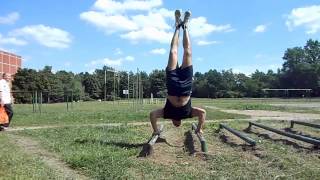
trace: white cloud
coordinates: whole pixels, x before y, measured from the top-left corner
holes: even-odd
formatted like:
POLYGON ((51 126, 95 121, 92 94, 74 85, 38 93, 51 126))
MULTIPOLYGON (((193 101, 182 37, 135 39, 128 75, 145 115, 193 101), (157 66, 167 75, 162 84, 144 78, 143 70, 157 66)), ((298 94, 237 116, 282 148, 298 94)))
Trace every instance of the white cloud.
POLYGON ((266 57, 266 55, 262 54, 256 54, 255 57, 255 59, 262 59, 266 57))
POLYGON ((32 60, 32 57, 28 55, 24 55, 23 57, 22 55, 22 62, 24 63, 28 62, 32 60))
POLYGON ((71 66, 71 62, 68 61, 64 63, 65 68, 66 67, 70 67, 71 66))
POLYGON ((122 50, 120 48, 116 48, 115 51, 115 55, 119 55, 123 54, 122 50))
POLYGON ((119 59, 115 59, 103 58, 105 59, 95 60, 94 60, 90 62, 87 64, 85 64, 85 67, 94 67, 106 65, 109 66, 119 66, 121 65, 123 60, 121 58, 119 59))
POLYGON ((163 48, 156 48, 158 49, 154 49, 149 52, 152 54, 157 54, 161 55, 166 54, 166 50, 163 48))
POLYGON ((258 53, 252 57, 251 64, 245 64, 237 65, 232 67, 234 73, 243 73, 247 75, 249 75, 253 73, 257 70, 261 71, 266 73, 268 70, 272 70, 276 73, 277 69, 282 67, 282 61, 280 57, 282 56, 280 55, 273 55, 262 53, 258 53))
POLYGON ((95 26, 99 29, 101 29, 108 34, 119 32, 125 32, 125 34, 119 35, 123 38, 128 39, 135 42, 139 41, 148 40, 161 42, 166 41, 168 44, 168 39, 170 40, 171 33, 166 31, 172 28, 167 24, 166 19, 168 11, 161 9, 160 11, 150 12, 146 15, 140 14, 129 17, 122 15, 108 15, 103 12, 99 12, 91 11, 82 13, 80 16, 81 19, 95 26), (142 33, 147 33, 147 36, 145 38, 142 33), (154 33, 156 34, 149 34, 154 33))
POLYGON ((0 44, 9 44, 21 46, 26 45, 27 43, 26 41, 18 39, 14 37, 3 37, 1 33, 0 34, 0 44))
POLYGON ((0 43, 0 50, 7 52, 14 53, 14 54, 18 54, 18 50, 11 48, 2 47, 0 43))
POLYGON ((116 59, 112 60, 114 59, 104 58, 106 59, 101 60, 102 65, 113 66, 121 66, 122 65, 122 61, 124 61, 120 58, 121 59, 116 59))
POLYGON ((294 29, 296 27, 303 27, 306 29, 306 33, 308 34, 312 34, 316 33, 320 31, 320 5, 313 5, 315 6, 311 6, 293 9, 288 17, 287 16, 286 24, 290 31, 294 29))
POLYGON ((11 32, 10 31, 10 35, 16 37, 21 36, 28 39, 30 38, 34 40, 40 44, 46 46, 46 47, 57 48, 68 48, 70 45, 71 41, 71 37, 69 33, 60 29, 43 25, 32 25, 30 26, 26 26, 20 29, 17 29, 11 32))
POLYGON ((170 10, 163 8, 159 8, 161 9, 152 9, 151 12, 159 14, 161 14, 163 17, 172 19, 173 20, 175 19, 173 15, 174 13, 174 11, 170 11, 170 10))
POLYGON ((198 57, 197 56, 196 61, 201 62, 203 61, 203 58, 202 57, 198 57))
POLYGON ((202 46, 210 45, 215 44, 221 43, 217 41, 211 41, 199 40, 198 42, 197 40, 197 45, 202 46))
POLYGON ((19 13, 15 12, 13 12, 4 17, 0 17, 0 24, 13 24, 18 20, 20 16, 19 13))
POLYGON ((135 23, 127 17, 122 15, 106 15, 106 14, 102 12, 88 11, 89 12, 85 12, 81 13, 80 17, 81 19, 90 23, 109 34, 120 31, 129 31, 138 29, 138 27, 136 23, 135 23))
POLYGON ((121 38, 130 40, 131 41, 134 43, 138 42, 139 41, 154 41, 162 43, 169 43, 171 38, 172 38, 172 33, 171 33, 161 30, 155 28, 151 28, 147 27, 149 28, 144 28, 140 30, 134 31, 132 31, 128 33, 120 35, 121 38))
POLYGON ((235 66, 232 68, 233 72, 238 73, 243 73, 247 75, 251 75, 253 73, 257 70, 261 71, 266 73, 268 70, 273 70, 275 73, 279 67, 280 69, 282 65, 281 63, 277 64, 253 64, 247 65, 235 66))
POLYGON ((257 33, 262 33, 266 31, 267 27, 267 25, 258 25, 258 27, 257 25, 253 31, 257 33))
POLYGON ((195 18, 191 19, 190 24, 190 34, 194 37, 198 37, 205 36, 213 32, 229 32, 234 31, 230 24, 222 25, 216 25, 210 24, 208 23, 206 18, 204 17, 197 17, 199 18, 195 18))
POLYGON ((137 10, 146 11, 151 10, 151 9, 162 5, 162 0, 151 0, 147 1, 135 0, 125 0, 124 2, 120 2, 111 0, 97 0, 94 5, 94 8, 98 10, 101 10, 109 14, 112 14, 123 13, 128 10, 137 10))
MULTIPOLYGON (((80 19, 93 25, 104 32, 108 35, 117 33, 121 38, 129 40, 133 43, 148 42, 170 43, 172 36, 174 21, 174 11, 172 11, 162 7, 162 0, 126 0, 122 1, 106 0, 97 0, 94 4, 92 9, 80 14, 80 19)), ((206 17, 191 18, 190 33, 192 37, 200 37, 205 36, 213 32, 229 32, 234 30, 230 24, 222 25, 218 25, 208 24, 206 17)))
POLYGON ((138 25, 139 27, 140 28, 149 27, 158 28, 156 29, 167 30, 172 28, 167 24, 164 16, 162 15, 164 14, 156 13, 150 13, 147 15, 140 15, 132 16, 132 21, 138 25))
POLYGON ((112 67, 116 66, 120 66, 122 65, 124 61, 134 61, 135 58, 132 56, 127 56, 123 58, 112 59, 110 58, 106 58, 95 60, 93 60, 86 64, 85 63, 85 67, 96 68, 100 66, 104 66, 104 65, 112 67))
POLYGON ((126 56, 125 59, 127 61, 134 61, 136 59, 132 56, 126 56))

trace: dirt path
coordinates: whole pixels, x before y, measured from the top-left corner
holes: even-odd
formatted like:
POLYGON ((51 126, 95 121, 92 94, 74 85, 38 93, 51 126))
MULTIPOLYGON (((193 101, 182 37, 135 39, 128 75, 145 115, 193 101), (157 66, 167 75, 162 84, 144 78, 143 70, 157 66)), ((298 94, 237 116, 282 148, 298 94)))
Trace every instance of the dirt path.
POLYGON ((24 150, 24 152, 33 157, 37 157, 41 159, 47 166, 54 170, 57 174, 57 179, 74 179, 85 180, 90 178, 80 174, 71 168, 64 162, 61 160, 54 154, 47 151, 40 146, 37 141, 35 141, 27 137, 10 134, 7 135, 13 140, 11 141, 20 147, 20 148, 24 150))
MULTIPOLYGON (((140 158, 141 161, 147 161, 156 164, 164 166, 169 166, 176 165, 178 170, 188 170, 186 171, 197 173, 198 169, 200 169, 206 164, 204 155, 201 152, 201 146, 195 136, 184 128, 168 127, 161 136, 162 140, 161 141, 152 146, 153 152, 151 155, 146 158, 140 158), (197 161, 201 159, 203 161, 197 161)), ((164 177, 160 177, 161 180, 164 177)))
POLYGON ((236 110, 224 109, 213 106, 205 106, 208 108, 219 110, 224 112, 229 113, 241 114, 251 116, 251 119, 254 120, 285 120, 289 121, 290 120, 294 120, 307 121, 316 120, 320 119, 320 114, 302 113, 285 112, 275 111, 255 110, 236 110))

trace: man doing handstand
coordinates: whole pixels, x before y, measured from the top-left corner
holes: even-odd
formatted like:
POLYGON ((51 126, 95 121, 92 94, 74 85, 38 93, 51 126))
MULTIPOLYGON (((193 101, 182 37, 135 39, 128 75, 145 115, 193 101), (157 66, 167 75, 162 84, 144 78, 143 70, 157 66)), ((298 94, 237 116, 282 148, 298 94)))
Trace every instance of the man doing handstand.
POLYGON ((165 107, 160 109, 155 110, 150 113, 150 119, 153 130, 153 134, 159 134, 157 123, 157 118, 171 119, 174 125, 178 128, 181 124, 181 120, 187 118, 198 117, 198 124, 196 132, 202 133, 202 130, 204 123, 206 115, 206 111, 200 108, 191 106, 192 81, 193 74, 191 45, 188 30, 188 24, 191 14, 190 10, 185 12, 183 21, 180 19, 181 15, 181 11, 176 9, 175 13, 175 17, 176 25, 174 34, 172 39, 168 62, 166 69, 166 83, 168 96, 166 102, 165 107), (179 68, 178 63, 178 43, 179 39, 180 27, 182 27, 183 31, 183 47, 184 51, 182 64, 179 68))

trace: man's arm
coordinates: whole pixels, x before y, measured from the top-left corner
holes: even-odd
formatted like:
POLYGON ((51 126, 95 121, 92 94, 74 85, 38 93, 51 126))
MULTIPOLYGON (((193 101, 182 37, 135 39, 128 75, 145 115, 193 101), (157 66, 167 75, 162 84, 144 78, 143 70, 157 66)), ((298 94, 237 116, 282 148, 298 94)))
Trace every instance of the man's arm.
POLYGON ((153 130, 153 132, 154 134, 159 133, 158 127, 157 124, 157 120, 158 118, 162 118, 163 116, 163 108, 155 110, 151 112, 150 113, 150 120, 153 130))
POLYGON ((205 121, 206 115, 206 111, 204 109, 196 107, 192 107, 192 117, 198 117, 198 124, 196 132, 198 132, 202 133, 203 128, 205 121))

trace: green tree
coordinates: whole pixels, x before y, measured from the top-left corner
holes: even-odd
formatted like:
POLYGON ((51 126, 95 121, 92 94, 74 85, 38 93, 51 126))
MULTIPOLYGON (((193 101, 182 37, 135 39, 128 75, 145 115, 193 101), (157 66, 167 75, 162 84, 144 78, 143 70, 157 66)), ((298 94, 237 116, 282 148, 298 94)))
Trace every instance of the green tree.
MULTIPOLYGON (((284 61, 283 67, 281 71, 280 80, 281 86, 284 88, 308 88, 313 89, 314 95, 320 95, 320 72, 320 45, 319 41, 315 40, 315 41, 310 39, 303 48, 297 47, 287 49, 285 53, 283 58, 285 62, 284 61)), ((296 93, 295 95, 301 95, 296 93)))
POLYGON ((154 70, 150 73, 149 77, 150 81, 150 88, 151 86, 150 92, 154 94, 152 95, 155 97, 164 97, 166 90, 166 82, 165 71, 163 70, 154 70))

